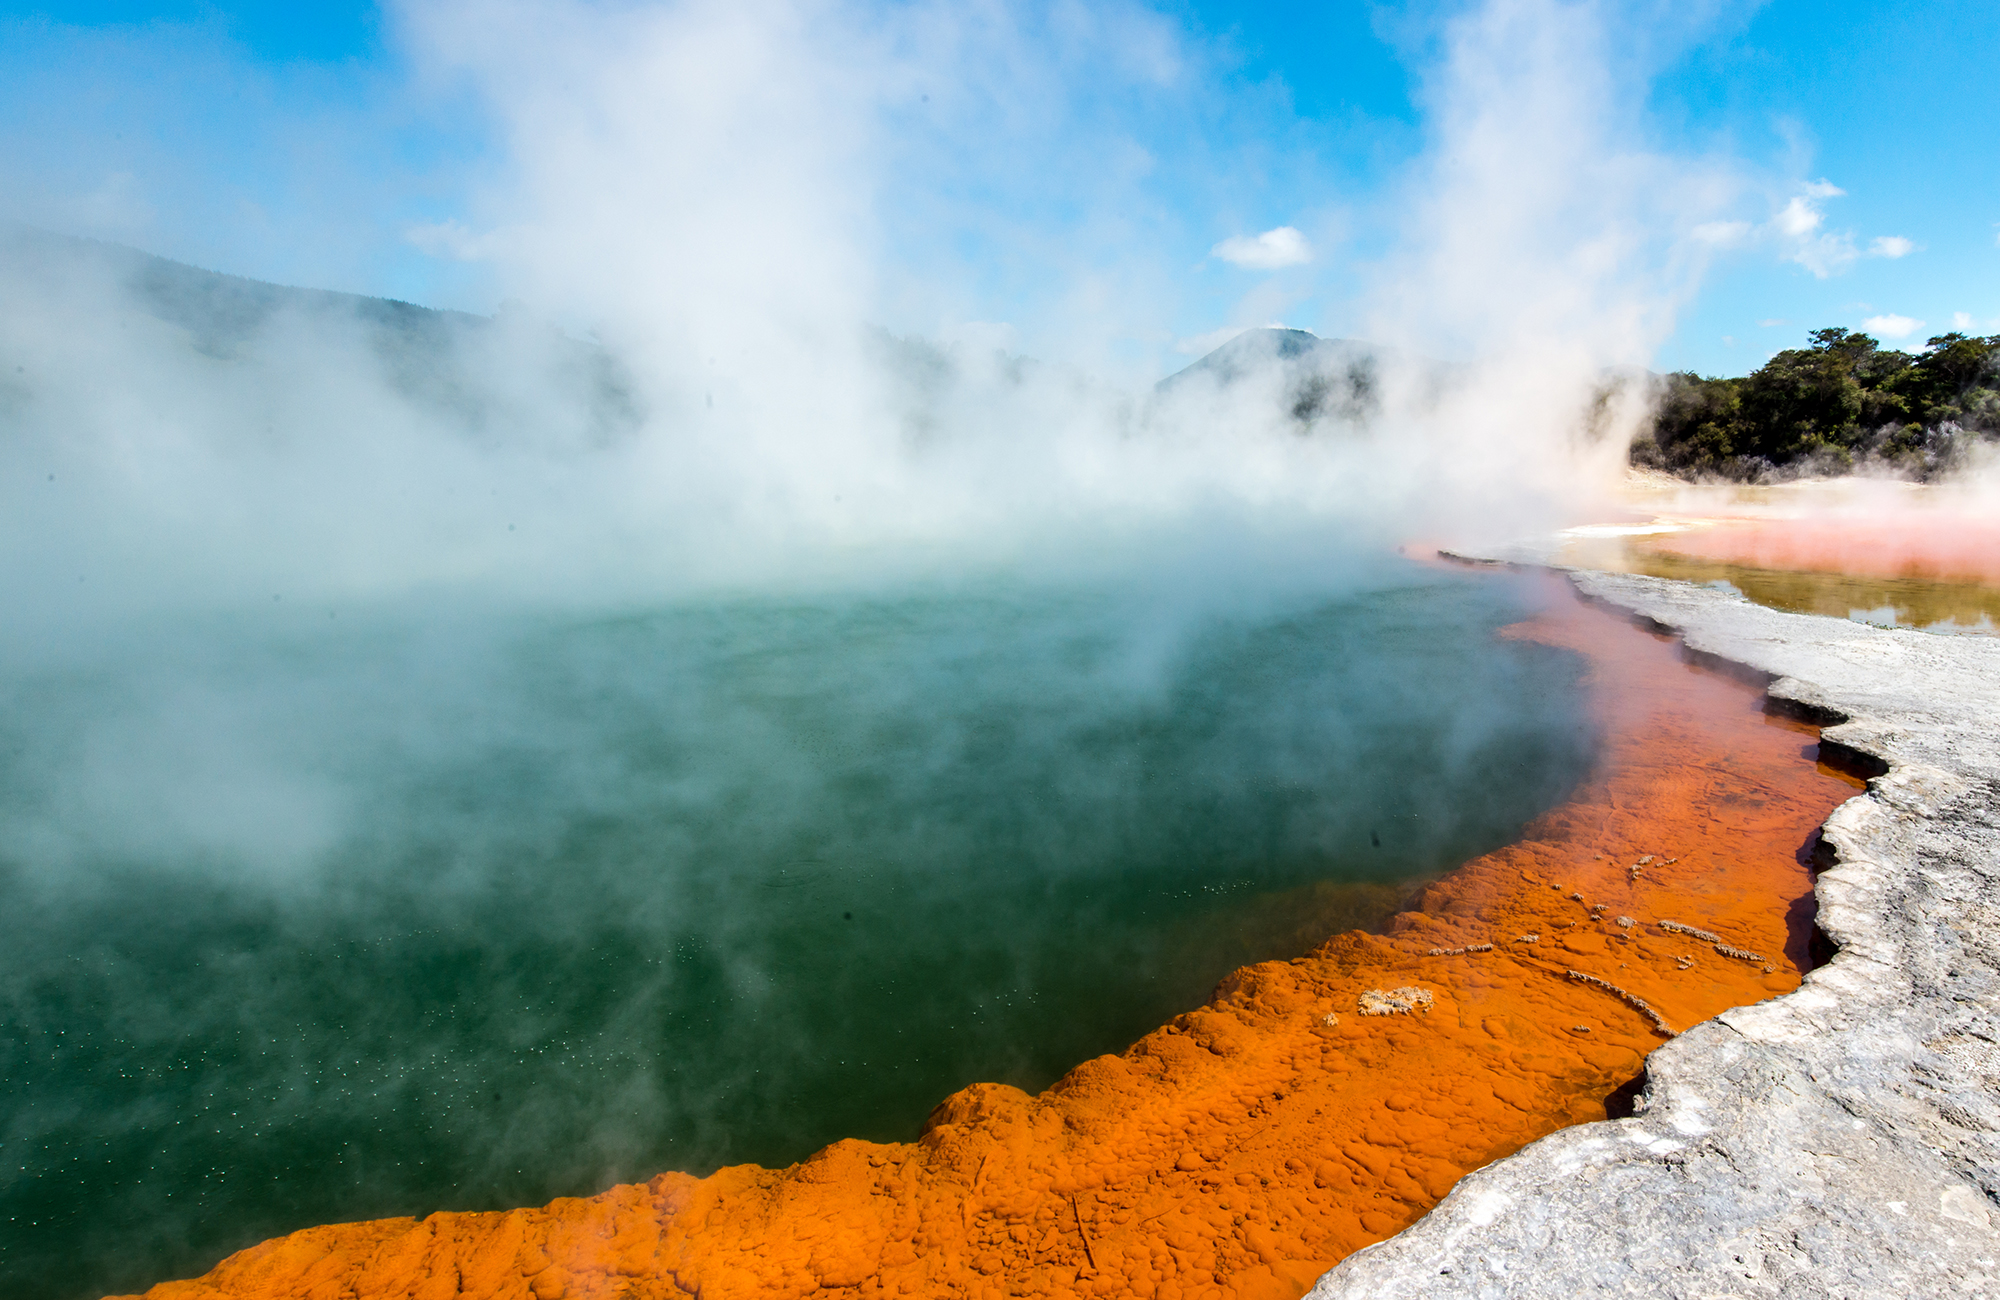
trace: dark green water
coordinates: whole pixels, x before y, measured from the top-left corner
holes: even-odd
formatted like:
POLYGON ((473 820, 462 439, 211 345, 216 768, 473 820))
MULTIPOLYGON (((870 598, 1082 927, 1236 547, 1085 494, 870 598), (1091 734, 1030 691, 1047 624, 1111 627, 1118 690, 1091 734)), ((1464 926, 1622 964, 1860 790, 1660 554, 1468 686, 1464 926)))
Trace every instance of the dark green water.
POLYGON ((606 619, 328 613, 148 629, 61 661, 7 667, 0 730, 0 910, 9 920, 0 970, 0 1288, 9 1296, 82 1297, 196 1273, 244 1244, 316 1222, 539 1202, 674 1168, 789 1162, 842 1135, 906 1140, 944 1094, 979 1079, 1036 1088, 1199 1002, 1238 963, 1301 952, 1331 932, 1376 919, 1415 882, 1506 841, 1582 776, 1592 743, 1568 656, 1490 636, 1528 607, 1509 579, 1395 567, 1363 591, 1234 601, 1205 611, 1159 591, 1001 591, 839 601, 748 601, 606 619))

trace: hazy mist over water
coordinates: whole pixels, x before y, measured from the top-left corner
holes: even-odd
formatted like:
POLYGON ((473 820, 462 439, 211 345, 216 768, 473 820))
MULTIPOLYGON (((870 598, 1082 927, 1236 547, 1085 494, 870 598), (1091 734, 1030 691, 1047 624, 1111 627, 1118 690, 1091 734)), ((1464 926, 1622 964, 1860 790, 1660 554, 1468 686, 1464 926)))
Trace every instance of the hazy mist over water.
POLYGON ((438 1, 390 12, 412 78, 476 104, 494 159, 452 216, 403 233, 511 303, 491 318, 255 283, 35 230, 0 230, 0 909, 0 1269, 11 1292, 83 1296, 201 1271, 227 1251, 314 1222, 541 1202, 673 1168, 794 1160, 839 1137, 908 1138, 946 1092, 981 1079, 1037 1088, 1201 1001, 1228 970, 1379 919, 1412 884, 1508 840, 1585 772, 1592 741, 1568 655, 1491 637, 1533 604, 1512 578, 1437 572, 1393 557, 1411 537, 1542 528, 1617 476, 1643 394, 1631 383, 1710 253, 1697 227, 1739 189, 1726 164, 1650 151, 1637 127, 1647 74, 1686 34, 1626 49, 1617 6, 1502 0, 1439 11, 1412 51, 1424 145, 1394 189, 1392 243, 1342 250, 1338 206, 1223 231, 1309 259, 1242 292, 1221 334, 1292 309, 1322 267, 1356 299, 1328 315, 1354 343, 1337 402, 1302 407, 1270 377, 1158 388, 1190 242, 1158 218, 1157 174, 1178 194, 1242 192, 1235 141, 1205 134, 1226 59, 1143 7, 438 1))
POLYGON ((168 621, 63 666, 15 667, 4 679, 2 890, 14 937, 4 952, 4 1261, 14 1288, 81 1296, 199 1270, 226 1251, 314 1221, 537 1203, 669 1169, 794 1160, 843 1135, 905 1140, 947 1091, 983 1079, 1036 1088, 1199 1002, 1227 970, 1378 919, 1417 880, 1506 841, 1584 771, 1590 742, 1567 656, 1489 637, 1527 607, 1510 583, 1380 560, 1363 582, 1192 606, 1154 584, 945 590, 866 598, 701 602, 600 619, 413 609, 168 621))

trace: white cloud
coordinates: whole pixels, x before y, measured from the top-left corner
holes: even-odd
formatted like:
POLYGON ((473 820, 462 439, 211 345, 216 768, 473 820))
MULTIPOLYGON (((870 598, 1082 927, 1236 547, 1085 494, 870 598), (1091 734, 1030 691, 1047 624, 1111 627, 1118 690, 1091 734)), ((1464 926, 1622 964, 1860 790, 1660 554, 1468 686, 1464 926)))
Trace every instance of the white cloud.
POLYGON ((1816 231, 1823 221, 1823 214, 1815 203, 1802 196, 1795 196, 1773 217, 1773 223, 1781 234, 1798 238, 1806 237, 1816 231))
POLYGON ((74 204, 75 215, 90 229, 130 235, 144 229, 152 223, 156 214, 139 179, 130 172, 120 171, 105 176, 101 184, 74 204))
POLYGON ((485 260, 498 251, 500 240, 496 233, 480 234, 456 219, 449 219, 441 222, 411 226, 404 231, 404 240, 427 255, 469 262, 485 260))
POLYGON ((1691 235, 1697 241, 1719 247, 1731 247, 1741 243, 1752 233, 1753 227, 1746 221, 1718 221, 1700 224, 1693 228, 1691 235))
POLYGON ((1801 265, 1817 278, 1825 279, 1846 269, 1858 255, 1850 237, 1842 234, 1820 236, 1812 240, 1803 242, 1787 254, 1787 259, 1801 265))
MULTIPOLYGON (((1203 355, 1258 326, 1229 326, 1179 340, 1174 345, 1174 351, 1184 355, 1203 355)), ((1271 321, 1260 328, 1275 329, 1288 329, 1287 325, 1279 321, 1271 321)))
POLYGON ((1829 233, 1822 230, 1825 218, 1823 204, 1826 199, 1842 195, 1846 192, 1824 179, 1808 183, 1781 208, 1769 224, 1787 248, 1783 257, 1804 267, 1817 278, 1825 278, 1846 269, 1859 255, 1850 232, 1829 233))
POLYGON ((1970 314, 1965 312, 1954 312, 1952 318, 1953 329, 1960 332, 1964 332, 1974 328, 1974 321, 1970 314))
POLYGON ((1239 267, 1257 270, 1271 270, 1309 262, 1313 255, 1309 244, 1302 232, 1291 226, 1282 226, 1252 237, 1238 236, 1223 240, 1210 249, 1212 255, 1239 267))
POLYGON ((1769 318, 1767 319, 1762 319, 1757 322, 1760 327, 1767 328, 1782 326, 1790 324, 1789 320, 1778 318, 1769 318))
POLYGON ((1924 321, 1897 314, 1890 313, 1867 318, 1863 323, 1865 329, 1873 333, 1888 339, 1901 339, 1907 337, 1924 325, 1924 321))
MULTIPOLYGON (((1774 241, 1782 259, 1800 265, 1821 280, 1845 271, 1863 254, 1852 232, 1826 229, 1826 201, 1844 195, 1846 191, 1824 179, 1804 183, 1758 228, 1741 221, 1719 221, 1696 227, 1692 233, 1696 240, 1720 247, 1732 247, 1756 240, 1774 241)), ((1909 237, 1893 235, 1873 238, 1866 251, 1866 256, 1897 260, 1920 249, 1909 237)))
POLYGON ((1179 340, 1174 344, 1174 350, 1183 355, 1204 355, 1246 331, 1249 327, 1233 326, 1219 329, 1179 340))
POLYGON ((1018 344, 1018 330, 1011 323, 974 320, 945 325, 940 331, 942 338, 948 345, 976 354, 1016 351, 1018 344))

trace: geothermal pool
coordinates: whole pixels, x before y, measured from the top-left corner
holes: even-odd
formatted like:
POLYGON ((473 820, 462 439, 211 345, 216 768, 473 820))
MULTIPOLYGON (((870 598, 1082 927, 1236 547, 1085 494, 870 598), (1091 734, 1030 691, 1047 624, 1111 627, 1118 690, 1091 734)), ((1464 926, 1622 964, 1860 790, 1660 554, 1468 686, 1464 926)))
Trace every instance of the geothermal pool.
POLYGON ((1697 513, 1658 513, 1649 524, 1592 526, 1568 530, 1558 558, 1565 564, 1729 587, 1753 602, 1778 609, 1947 634, 2000 634, 2000 527, 1978 503, 1931 495, 1909 485, 1821 484, 1725 493, 1687 488, 1688 501, 1663 503, 1693 507, 1697 513), (1878 499, 1841 502, 1838 492, 1864 486, 1878 499))
POLYGON ((293 609, 120 628, 57 660, 9 656, 0 737, 0 896, 8 917, 0 1274, 9 1293, 84 1297, 202 1272, 230 1250, 313 1223, 540 1203, 663 1171, 791 1162, 840 1137, 907 1140, 946 1094, 979 1080, 1033 1089, 1195 1007, 1231 969, 1382 922, 1419 883, 1510 841, 1587 773, 1595 735, 1569 651, 1494 636, 1533 604, 1525 586, 1382 559, 1360 580, 1200 599, 1168 580, 825 598, 715 600, 611 616, 425 609, 293 609))

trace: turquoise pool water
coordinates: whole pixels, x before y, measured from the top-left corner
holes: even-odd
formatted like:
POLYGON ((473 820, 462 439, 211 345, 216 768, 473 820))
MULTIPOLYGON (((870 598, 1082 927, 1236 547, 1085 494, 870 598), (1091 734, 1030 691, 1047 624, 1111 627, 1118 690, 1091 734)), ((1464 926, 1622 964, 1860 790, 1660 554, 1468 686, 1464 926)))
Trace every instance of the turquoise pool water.
POLYGON ((0 956, 0 1274, 6 1295, 92 1296, 202 1271, 228 1251, 313 1222, 540 1202, 673 1168, 789 1162, 843 1135, 906 1140, 944 1094, 979 1079, 1036 1089, 1197 1003, 1236 964, 1302 952, 1330 932, 1378 920, 1414 884, 1508 840, 1584 775, 1593 742, 1568 655, 1490 635, 1529 610, 1530 591, 1495 575, 1442 573, 1386 560, 1349 588, 1197 602, 1163 584, 943 590, 867 597, 721 600, 610 616, 346 609, 193 620, 128 629, 60 662, 9 662, 0 685, 0 907, 11 935, 0 956))

